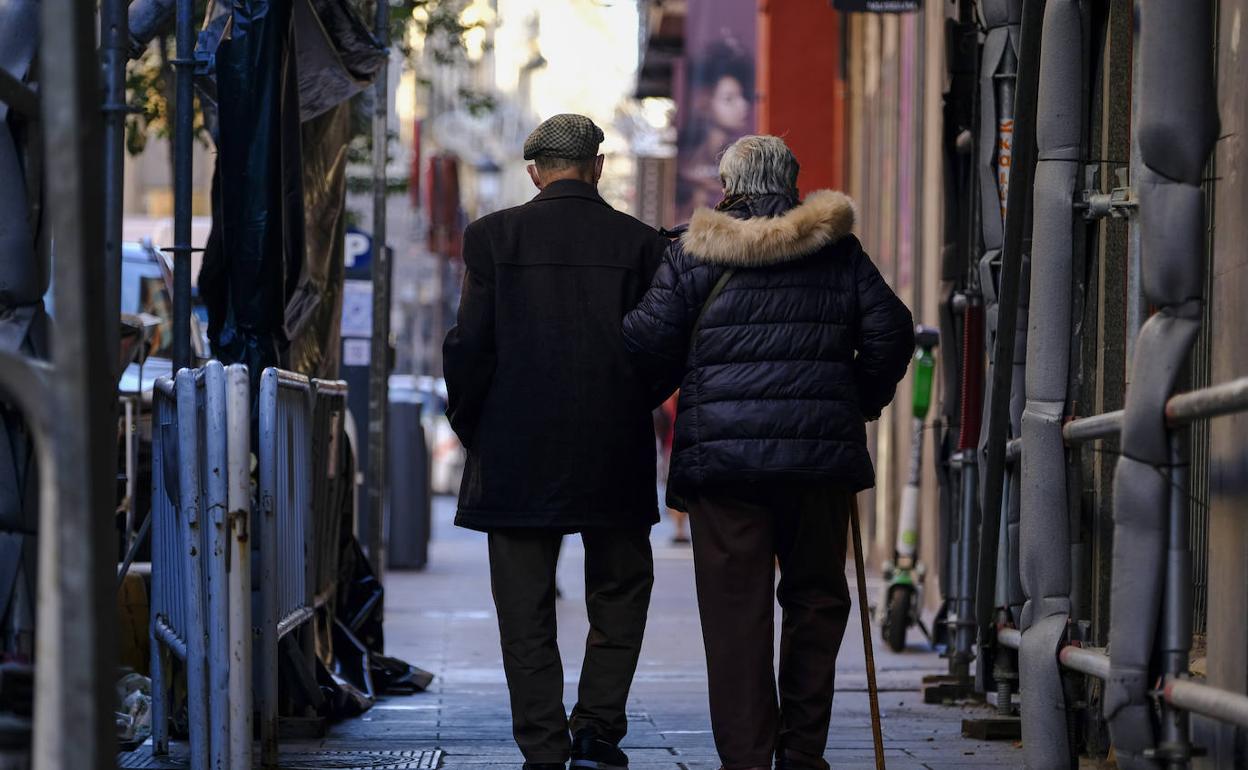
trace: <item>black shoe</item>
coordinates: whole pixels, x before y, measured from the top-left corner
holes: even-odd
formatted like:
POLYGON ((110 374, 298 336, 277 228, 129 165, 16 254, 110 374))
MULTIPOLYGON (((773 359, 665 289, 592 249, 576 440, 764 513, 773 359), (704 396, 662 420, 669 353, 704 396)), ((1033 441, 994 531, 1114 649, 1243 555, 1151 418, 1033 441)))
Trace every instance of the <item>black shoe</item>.
POLYGON ((593 729, 583 729, 574 736, 572 750, 570 768, 579 768, 583 770, 626 770, 628 766, 628 758, 617 746, 603 739, 593 729))
POLYGON ((781 749, 776 752, 775 763, 775 770, 830 770, 830 766, 822 756, 815 756, 809 755, 789 749, 781 749))
POLYGON ((523 766, 523 770, 565 770, 565 763, 529 763, 525 762, 523 766))

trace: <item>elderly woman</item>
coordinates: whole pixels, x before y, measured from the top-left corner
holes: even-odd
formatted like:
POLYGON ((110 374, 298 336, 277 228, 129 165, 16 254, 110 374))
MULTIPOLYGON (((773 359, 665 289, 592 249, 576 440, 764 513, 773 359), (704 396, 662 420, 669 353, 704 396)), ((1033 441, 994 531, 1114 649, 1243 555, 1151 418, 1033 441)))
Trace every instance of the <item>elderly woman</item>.
POLYGON ((725 197, 715 210, 699 209, 669 248, 646 296, 624 322, 625 341, 658 399, 680 386, 668 504, 690 512, 697 591, 708 667, 711 718, 717 749, 726 770, 778 767, 824 770, 836 660, 851 606, 845 571, 848 512, 853 494, 875 484, 864 428, 892 399, 914 347, 912 318, 853 236, 854 204, 841 192, 817 191, 797 201, 798 162, 782 140, 773 136, 745 136, 726 149, 719 166, 725 197), (773 665, 774 596, 783 609, 778 685, 773 665))

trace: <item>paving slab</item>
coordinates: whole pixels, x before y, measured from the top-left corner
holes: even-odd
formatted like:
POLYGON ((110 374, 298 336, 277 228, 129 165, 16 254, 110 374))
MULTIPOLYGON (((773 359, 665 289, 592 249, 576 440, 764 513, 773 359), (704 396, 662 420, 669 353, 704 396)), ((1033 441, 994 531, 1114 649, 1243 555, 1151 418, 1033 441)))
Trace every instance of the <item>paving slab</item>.
MULTIPOLYGON (((382 698, 366 715, 332 725, 323 739, 283 745, 283 768, 343 768, 355 757, 359 767, 400 769, 431 766, 484 770, 519 768, 523 759, 511 739, 510 715, 488 574, 485 536, 452 527, 453 500, 436 499, 429 567, 421 572, 391 572, 386 575, 386 651, 437 675, 429 691, 410 696, 382 698)), ((629 699, 630 733, 622 743, 634 770, 714 770, 719 767, 707 711, 705 668, 689 547, 669 545, 670 531, 665 521, 654 530, 656 581, 641 663, 629 699)), ((974 741, 960 737, 961 721, 969 716, 992 716, 993 710, 982 705, 925 705, 919 688, 923 675, 946 672, 945 662, 928 649, 917 630, 912 632, 909 649, 901 655, 876 645, 888 767, 894 770, 1022 766, 1022 751, 1015 743, 974 741)), ((838 662, 838 686, 826 756, 833 768, 874 768, 874 762, 860 625, 854 612, 838 662)), ((577 537, 568 537, 558 570, 563 596, 558 611, 566 700, 571 708, 588 628, 584 607, 584 555, 577 537)), ((185 767, 176 752, 171 763, 150 764, 150 749, 142 746, 123 767, 185 767)), ((869 580, 872 597, 880 586, 869 580)))

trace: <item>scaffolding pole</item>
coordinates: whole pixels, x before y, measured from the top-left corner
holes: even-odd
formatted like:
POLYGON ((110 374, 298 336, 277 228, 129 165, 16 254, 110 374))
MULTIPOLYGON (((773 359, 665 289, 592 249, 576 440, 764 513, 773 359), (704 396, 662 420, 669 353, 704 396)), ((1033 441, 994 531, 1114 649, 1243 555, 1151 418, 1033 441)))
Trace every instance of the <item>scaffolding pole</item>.
POLYGON ((173 367, 175 372, 180 368, 193 366, 190 333, 191 293, 191 208, 193 117, 193 50, 195 38, 193 23, 193 0, 177 0, 176 13, 176 57, 173 62, 176 75, 173 148, 174 154, 174 245, 170 250, 174 253, 173 340, 173 367))
MULTIPOLYGON (((387 414, 390 349, 390 256, 386 243, 386 177, 388 134, 388 61, 376 74, 374 94, 373 139, 373 237, 372 274, 373 296, 372 329, 369 377, 367 497, 368 505, 368 556, 378 580, 382 579, 384 570, 387 414)), ((388 49, 389 3, 379 1, 376 6, 375 33, 379 42, 388 49)))
POLYGON ((100 75, 96 49, 95 7, 75 0, 43 0, 39 64, 43 146, 47 148, 45 173, 48 220, 55 244, 57 321, 51 394, 54 405, 51 462, 40 462, 40 472, 55 480, 55 502, 43 505, 40 516, 38 633, 36 655, 34 767, 40 770, 73 767, 101 770, 115 766, 114 716, 116 555, 109 550, 113 525, 111 491, 115 469, 108 466, 109 447, 115 444, 116 426, 108 423, 115 392, 111 376, 117 362, 106 360, 106 337, 117 332, 117 320, 105 318, 102 202, 100 75))
MULTIPOLYGON (((126 63, 129 37, 127 0, 103 0, 100 4, 100 23, 101 61, 105 90, 103 110, 104 120, 104 208, 105 268, 104 299, 106 319, 120 318, 124 168, 125 98, 126 63)), ((105 335, 104 343, 110 362, 118 359, 119 335, 105 335)))

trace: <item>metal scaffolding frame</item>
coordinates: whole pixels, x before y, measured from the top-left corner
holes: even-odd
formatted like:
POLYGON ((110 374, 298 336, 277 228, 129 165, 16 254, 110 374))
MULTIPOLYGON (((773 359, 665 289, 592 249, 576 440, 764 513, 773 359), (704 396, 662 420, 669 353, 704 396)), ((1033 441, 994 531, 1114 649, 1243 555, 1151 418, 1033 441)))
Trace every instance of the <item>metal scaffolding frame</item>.
POLYGON ((108 281, 104 259, 103 180, 101 159, 102 131, 94 7, 68 0, 44 0, 40 9, 39 93, 10 77, 0 78, 0 98, 31 118, 37 114, 44 147, 57 149, 47 154, 45 166, 48 221, 55 242, 57 331, 53 366, 0 352, 0 389, 31 426, 39 461, 40 487, 38 598, 33 766, 39 770, 74 766, 102 770, 114 766, 113 686, 116 641, 108 631, 114 628, 116 561, 109 548, 112 470, 109 463, 115 427, 108 425, 114 399, 111 377, 117 356, 109 357, 110 344, 115 347, 116 319, 109 325, 109 302, 98 288, 108 281), (64 741, 64 725, 75 725, 75 741, 64 741))
MULTIPOLYGON (((1068 712, 1080 710, 1076 672, 1103 679, 1104 710, 1121 767, 1187 767, 1191 760, 1190 713, 1248 728, 1248 696, 1190 680, 1193 590, 1187 426, 1248 410, 1248 377, 1174 394, 1203 312, 1204 166, 1217 130, 1210 41, 1213 4, 1165 0, 1135 0, 1140 25, 1135 45, 1131 189, 1081 191, 1084 86, 1090 72, 1089 5, 1083 0, 1025 0, 1023 16, 1034 21, 1045 10, 1038 132, 1040 171, 1010 193, 1035 192, 1035 245, 1030 302, 1027 387, 1031 399, 1021 438, 1007 439, 1006 423, 989 415, 988 472, 981 537, 978 594, 981 658, 995 647, 1022 652, 1024 746, 1029 767, 1066 767, 1074 759, 1068 712), (1070 328, 1082 223, 1108 216, 1129 218, 1147 254, 1131 263, 1127 278, 1128 346, 1136 353, 1125 409, 1069 420, 1077 362, 1070 328), (1078 459, 1070 453, 1086 443, 1119 437, 1128 448, 1118 459, 1114 485, 1113 599, 1110 612, 1114 657, 1090 646, 1077 622, 1085 618, 1076 550, 1078 459), (1032 605, 1020 618, 985 616, 1001 593, 997 548, 1012 547, 999 533, 1021 467, 1025 527, 1022 571, 1032 605), (1159 310, 1145 324, 1139 319, 1142 295, 1159 310)), ((994 367, 991 399, 1003 413, 1008 371, 994 367)), ((1006 230, 1033 226, 1013 205, 1006 230)), ((1011 340, 996 336, 998 355, 1011 340)), ((992 94, 981 92, 984 111, 992 94)))
MULTIPOLYGON (((41 0, 37 88, 0 69, 0 101, 38 128, 41 146, 56 149, 43 160, 45 224, 54 245, 56 330, 52 364, 0 350, 0 398, 20 413, 31 431, 39 473, 39 546, 33 768, 76 767, 102 770, 116 766, 113 675, 116 661, 115 617, 116 559, 111 547, 115 433, 115 374, 118 357, 125 115, 125 67, 133 48, 126 0, 102 0, 98 8, 69 0, 41 0), (75 726, 75 740, 64 740, 65 725, 75 726)), ((193 28, 191 0, 177 0, 177 91, 174 128, 175 162, 174 326, 175 366, 190 365, 190 254, 193 28)), ((377 144, 382 181, 378 194, 379 242, 384 244, 385 80, 379 86, 380 140, 377 144)), ((228 516, 238 528, 247 525, 250 492, 243 481, 228 490, 228 516)), ((238 653, 250 652, 251 632, 241 632, 225 641, 238 653)), ((230 702, 230 720, 250 723, 250 708, 245 702, 230 702)), ((388 307, 388 269, 377 276, 379 302, 388 307)), ((237 605, 250 592, 247 585, 228 587, 237 605)), ((388 340, 388 312, 379 312, 380 341, 388 340)), ((317 383, 341 401, 343 384, 317 383)), ((378 3, 378 24, 384 35, 387 6, 378 3)), ((249 753, 248 741, 232 759, 236 763, 249 753)), ((246 387, 233 389, 231 398, 246 397, 246 387)), ((388 264, 383 245, 377 262, 388 264)), ((234 690, 250 681, 231 681, 234 690)), ((385 378, 379 391, 384 406, 385 378)), ((242 464, 245 453, 231 461, 242 464)))

